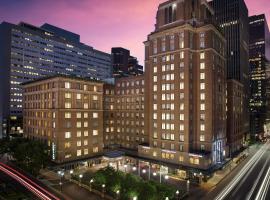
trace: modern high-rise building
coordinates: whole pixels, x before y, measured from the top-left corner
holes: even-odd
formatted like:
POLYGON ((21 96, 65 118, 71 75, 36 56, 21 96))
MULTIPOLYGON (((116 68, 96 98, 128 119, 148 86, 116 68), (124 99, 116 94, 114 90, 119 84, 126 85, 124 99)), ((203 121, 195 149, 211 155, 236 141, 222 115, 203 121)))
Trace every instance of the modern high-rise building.
POLYGON ((103 150, 103 82, 83 78, 60 76, 55 76, 28 82, 23 84, 24 93, 23 98, 24 110, 23 127, 25 131, 24 136, 30 139, 36 139, 43 142, 49 146, 52 162, 60 163, 88 158, 102 154, 103 150))
POLYGON ((112 77, 111 55, 97 50, 80 42, 80 36, 76 34, 48 24, 45 24, 40 27, 36 27, 32 25, 24 23, 20 23, 17 25, 4 22, 0 24, 0 67, 1 71, 0 76, 0 125, 0 136, 5 135, 11 130, 11 133, 22 131, 22 89, 20 84, 29 81, 39 78, 56 74, 73 75, 80 77, 87 77, 97 79, 106 79, 112 77))
POLYGON ((119 78, 123 77, 132 76, 142 75, 144 73, 143 70, 143 66, 139 65, 138 62, 137 58, 130 56, 130 51, 126 49, 119 47, 115 47, 111 49, 112 58, 113 70, 113 74, 115 78, 119 78))
POLYGON ((249 97, 250 92, 249 73, 249 27, 248 10, 244 0, 213 0, 211 3, 214 9, 215 15, 215 20, 219 26, 227 41, 226 46, 226 53, 227 63, 226 67, 227 75, 227 80, 234 79, 240 82, 243 86, 243 98, 242 109, 243 113, 242 128, 244 134, 249 134, 250 130, 249 109, 249 97))
POLYGON ((177 165, 186 173, 187 177, 200 176, 199 173, 188 173, 187 167, 200 169, 203 174, 217 164, 222 163, 228 154, 226 135, 226 99, 225 38, 213 23, 214 11, 208 3, 204 0, 183 1, 175 0, 171 0, 159 5, 157 13, 155 30, 149 34, 145 46, 145 69, 146 117, 147 131, 149 135, 149 145, 139 145, 139 156, 177 165))
POLYGON ((250 73, 251 82, 250 107, 251 117, 250 121, 251 129, 251 133, 253 136, 257 134, 262 134, 264 131, 264 127, 267 110, 266 105, 266 86, 267 82, 266 77, 266 64, 267 60, 270 60, 270 35, 268 25, 264 14, 260 15, 257 15, 249 17, 249 32, 250 36, 249 51, 250 73))

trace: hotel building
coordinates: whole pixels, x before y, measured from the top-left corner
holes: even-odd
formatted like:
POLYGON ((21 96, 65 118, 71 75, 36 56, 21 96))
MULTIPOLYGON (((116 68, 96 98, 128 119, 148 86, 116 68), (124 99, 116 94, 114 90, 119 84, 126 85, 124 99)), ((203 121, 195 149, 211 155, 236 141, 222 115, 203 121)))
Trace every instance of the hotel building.
POLYGON ((139 144, 148 142, 148 136, 145 130, 146 125, 145 122, 145 83, 144 76, 142 75, 140 76, 131 76, 126 78, 122 78, 116 79, 115 85, 109 85, 105 84, 104 89, 104 138, 105 148, 110 148, 117 147, 135 150, 137 150, 139 144))
POLYGON ((86 79, 61 76, 55 76, 23 84, 24 93, 23 98, 23 120, 24 136, 31 139, 36 139, 48 144, 53 161, 59 163, 77 160, 94 156, 101 155, 103 151, 103 82, 86 79))
POLYGON ((45 24, 39 27, 24 23, 20 23, 17 25, 4 22, 0 24, 0 73, 0 87, 1 91, 0 96, 0 138, 8 133, 15 133, 22 132, 22 89, 20 84, 26 82, 43 77, 51 76, 56 74, 69 75, 99 79, 106 79, 112 77, 111 55, 97 50, 80 42, 80 36, 76 34, 48 24, 45 24))
POLYGON ((226 100, 225 39, 215 26, 212 20, 214 12, 209 4, 203 0, 186 1, 176 0, 171 0, 159 5, 157 13, 155 31, 149 34, 145 46, 145 69, 146 117, 147 131, 149 135, 149 145, 139 145, 139 155, 145 158, 152 159, 183 166, 198 168, 204 170, 208 170, 213 166, 224 161, 224 159, 228 154, 226 135, 226 100))

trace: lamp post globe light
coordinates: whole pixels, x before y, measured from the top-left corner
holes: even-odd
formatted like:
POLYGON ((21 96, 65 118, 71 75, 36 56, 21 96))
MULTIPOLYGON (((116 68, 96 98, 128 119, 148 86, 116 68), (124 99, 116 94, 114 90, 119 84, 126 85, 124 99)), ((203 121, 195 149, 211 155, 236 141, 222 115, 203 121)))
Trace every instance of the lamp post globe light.
POLYGON ((178 200, 179 198, 179 193, 180 193, 178 189, 176 192, 176 199, 178 200))
POLYGON ((119 199, 120 190, 118 190, 116 191, 117 199, 119 199))
POLYGON ((169 178, 169 176, 167 175, 165 175, 165 179, 168 180, 169 178))
POLYGON ((94 179, 91 179, 90 182, 90 193, 92 190, 92 184, 94 181, 94 179))
POLYGON ((138 170, 137 169, 135 166, 131 169, 134 171, 138 170))
POLYGON ((79 182, 81 186, 81 180, 83 177, 83 175, 81 173, 79 176, 79 182))
POLYGON ((137 200, 137 196, 135 196, 134 195, 133 200, 137 200))
POLYGON ((105 189, 106 185, 104 184, 102 184, 102 198, 104 198, 105 194, 105 189))

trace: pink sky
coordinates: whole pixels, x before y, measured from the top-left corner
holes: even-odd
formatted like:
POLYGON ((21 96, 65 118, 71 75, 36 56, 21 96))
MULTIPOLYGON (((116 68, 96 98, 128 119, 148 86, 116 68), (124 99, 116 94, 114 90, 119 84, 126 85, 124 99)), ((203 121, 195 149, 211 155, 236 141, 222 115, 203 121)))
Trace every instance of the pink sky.
MULTIPOLYGON (((110 53, 111 47, 120 46, 131 50, 131 55, 138 57, 140 64, 144 65, 144 50, 143 41, 145 41, 149 33, 154 30, 155 18, 158 4, 166 0, 7 0, 0 2, 0 21, 5 21, 15 23, 22 21, 38 26, 44 23, 49 23, 81 35, 81 41, 97 49, 110 53)), ((270 11, 269 0, 245 0, 249 9, 250 15, 265 13, 270 24, 270 11)))

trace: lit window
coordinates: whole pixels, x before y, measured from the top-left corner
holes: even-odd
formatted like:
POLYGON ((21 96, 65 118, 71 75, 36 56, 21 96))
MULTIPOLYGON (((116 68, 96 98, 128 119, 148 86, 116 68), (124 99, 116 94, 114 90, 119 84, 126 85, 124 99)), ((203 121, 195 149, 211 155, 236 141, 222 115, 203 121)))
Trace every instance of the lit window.
POLYGON ((205 59, 205 54, 206 53, 202 52, 200 54, 200 59, 205 59))
POLYGON ((87 128, 88 126, 88 122, 84 122, 84 127, 87 128))
POLYGON ((180 120, 182 120, 183 122, 184 118, 184 114, 180 114, 180 120))
POLYGON ((203 111, 205 110, 205 104, 201 104, 200 106, 200 110, 203 111))
POLYGON ((72 108, 71 107, 71 103, 67 102, 65 104, 65 108, 68 109, 72 108))
POLYGON ((70 99, 71 97, 71 93, 65 93, 65 98, 70 99))
POLYGON ((67 139, 71 138, 71 132, 65 132, 65 138, 67 139))
POLYGON ((203 142, 205 141, 205 135, 200 135, 200 141, 203 142))
POLYGON ((93 130, 93 136, 97 136, 98 134, 98 130, 93 130))
POLYGON ((86 111, 84 114, 84 118, 88 118, 88 113, 86 111))
POLYGON ((77 114, 76 112, 76 117, 79 118, 81 118, 81 113, 79 111, 77 114))
POLYGON ((182 52, 184 51, 180 52, 180 59, 184 59, 184 52, 182 52))
POLYGON ((84 149, 84 155, 88 155, 88 149, 84 149))
POLYGON ((200 89, 203 90, 205 89, 205 83, 200 83, 200 89))
POLYGON ((65 112, 65 117, 66 119, 70 119, 71 117, 71 113, 69 112, 65 112))
POLYGON ((93 150, 94 153, 97 153, 99 151, 98 148, 99 147, 94 147, 93 150))
POLYGON ((179 160, 180 162, 184 162, 184 157, 183 156, 179 156, 179 160))
POLYGON ((84 146, 88 145, 88 140, 84 140, 84 146))
POLYGON ((81 137, 81 131, 77 131, 77 137, 81 137))
POLYGON ((77 150, 77 156, 81 156, 81 150, 77 150))
POLYGON ((77 141, 77 147, 80 147, 81 145, 81 141, 77 141))
POLYGON ((205 63, 200 63, 200 67, 201 71, 203 69, 205 69, 205 63))
POLYGON ((200 79, 203 80, 205 79, 205 73, 200 73, 200 79))
POLYGON ((180 131, 184 131, 184 125, 182 124, 180 124, 179 129, 180 131))
POLYGON ((84 109, 88 109, 89 107, 88 103, 84 103, 84 109))
POLYGON ((205 93, 201 93, 200 95, 200 99, 203 100, 205 100, 205 93))
POLYGON ((81 128, 81 122, 77 122, 76 125, 77 128, 81 128))
POLYGON ((180 135, 179 139, 180 139, 181 142, 184 142, 184 135, 180 135))
POLYGON ((65 87, 66 89, 70 89, 71 87, 71 83, 69 82, 65 82, 65 87))
POLYGON ((80 100, 81 98, 81 94, 77 94, 76 97, 77 100, 80 100))
POLYGON ((88 135, 88 131, 84 131, 84 136, 87 137, 88 135))
POLYGON ((184 89, 184 82, 180 82, 180 89, 184 89))
POLYGON ((205 125, 203 124, 200 125, 200 130, 203 131, 205 131, 205 125))
POLYGON ((93 118, 98 118, 98 113, 93 113, 93 118))
POLYGON ((98 100, 98 96, 97 95, 93 95, 93 100, 98 100))

